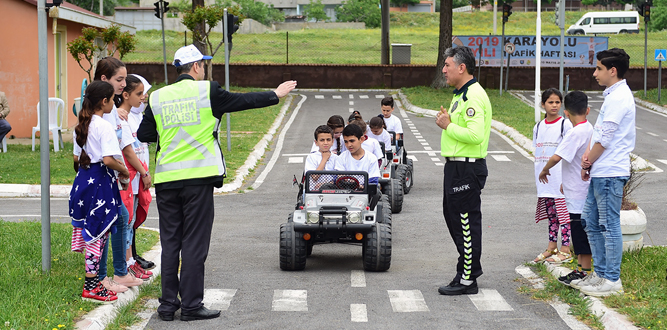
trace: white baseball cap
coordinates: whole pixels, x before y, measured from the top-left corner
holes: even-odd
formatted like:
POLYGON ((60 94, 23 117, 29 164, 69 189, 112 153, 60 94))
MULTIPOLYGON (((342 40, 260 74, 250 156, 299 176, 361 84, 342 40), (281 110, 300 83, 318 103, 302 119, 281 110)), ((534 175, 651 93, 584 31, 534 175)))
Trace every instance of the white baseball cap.
POLYGON ((190 63, 196 62, 201 60, 205 60, 212 59, 212 56, 204 56, 193 44, 186 46, 182 47, 176 51, 174 58, 173 65, 177 67, 190 63))

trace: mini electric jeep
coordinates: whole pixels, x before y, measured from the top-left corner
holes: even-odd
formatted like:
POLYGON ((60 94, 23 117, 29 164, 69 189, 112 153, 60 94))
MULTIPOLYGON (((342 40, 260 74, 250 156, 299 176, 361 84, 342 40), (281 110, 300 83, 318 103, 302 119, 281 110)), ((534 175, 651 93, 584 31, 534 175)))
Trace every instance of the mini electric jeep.
POLYGON ((368 271, 385 271, 390 268, 391 256, 391 213, 386 205, 386 199, 382 197, 376 185, 368 183, 368 173, 359 171, 307 171, 299 185, 300 190, 296 209, 280 227, 280 269, 285 270, 304 270, 308 256, 312 253, 314 245, 329 243, 357 244, 362 246, 362 256, 364 269, 368 271))

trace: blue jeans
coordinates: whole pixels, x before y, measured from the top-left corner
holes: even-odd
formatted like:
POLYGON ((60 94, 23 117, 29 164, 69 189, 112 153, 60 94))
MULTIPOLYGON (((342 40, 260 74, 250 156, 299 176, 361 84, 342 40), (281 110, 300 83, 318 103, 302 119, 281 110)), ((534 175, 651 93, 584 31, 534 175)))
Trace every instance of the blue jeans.
POLYGON ((129 218, 129 213, 126 207, 121 202, 119 209, 119 218, 115 221, 113 226, 116 226, 116 233, 111 235, 111 239, 105 245, 100 264, 100 269, 98 275, 99 279, 102 280, 107 276, 107 261, 109 244, 112 244, 114 275, 117 276, 123 276, 127 275, 126 251, 127 247, 126 237, 129 218))
POLYGON ((623 188, 628 179, 627 175, 622 177, 608 177, 592 178, 582 216, 582 221, 590 244, 596 274, 601 277, 616 282, 620 277, 620 273, 623 249, 623 242, 620 223, 620 213, 623 194, 623 188))
POLYGON ((0 119, 0 143, 9 131, 10 133, 11 129, 12 129, 10 124, 4 119, 0 119))

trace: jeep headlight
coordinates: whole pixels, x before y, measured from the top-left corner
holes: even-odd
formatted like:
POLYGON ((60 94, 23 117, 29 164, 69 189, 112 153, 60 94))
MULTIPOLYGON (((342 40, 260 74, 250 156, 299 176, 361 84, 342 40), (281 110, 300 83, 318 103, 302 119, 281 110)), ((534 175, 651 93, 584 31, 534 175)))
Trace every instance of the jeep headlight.
POLYGON ((319 222, 319 212, 314 211, 312 212, 307 212, 307 222, 313 224, 315 224, 319 222))
POLYGON ((361 216, 360 212, 348 212, 347 214, 348 222, 353 223, 360 223, 361 221, 361 216))

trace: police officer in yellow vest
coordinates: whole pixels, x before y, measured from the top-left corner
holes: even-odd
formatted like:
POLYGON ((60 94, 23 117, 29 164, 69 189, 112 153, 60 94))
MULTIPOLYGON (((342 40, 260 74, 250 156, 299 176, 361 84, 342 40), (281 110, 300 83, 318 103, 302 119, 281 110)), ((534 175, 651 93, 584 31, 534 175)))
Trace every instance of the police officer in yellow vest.
POLYGON ((296 81, 285 81, 275 91, 238 94, 226 92, 216 81, 203 81, 204 73, 203 60, 210 60, 211 56, 203 56, 195 46, 189 45, 176 50, 173 64, 179 75, 176 82, 152 93, 136 136, 143 142, 159 142, 154 181, 157 199, 162 256, 162 273, 161 277, 162 293, 158 314, 163 321, 173 321, 174 313, 180 308, 182 321, 216 318, 220 315, 220 310, 210 310, 203 306, 204 280, 204 266, 208 253, 214 216, 213 187, 221 187, 226 173, 224 158, 217 137, 217 131, 223 113, 275 105, 296 86, 296 81), (179 255, 182 262, 179 280, 179 255))
POLYGON ((447 285, 439 288, 439 292, 444 295, 478 294, 477 278, 483 274, 480 261, 481 253, 482 216, 480 195, 488 174, 485 158, 487 154, 492 114, 492 108, 487 94, 473 76, 475 68, 475 57, 470 48, 463 46, 454 48, 449 48, 445 52, 446 61, 442 71, 448 84, 456 88, 449 109, 442 107, 436 118, 436 124, 442 129, 441 142, 441 154, 446 160, 444 172, 443 213, 451 236, 457 248, 459 256, 457 266, 457 272, 453 280, 447 285))

